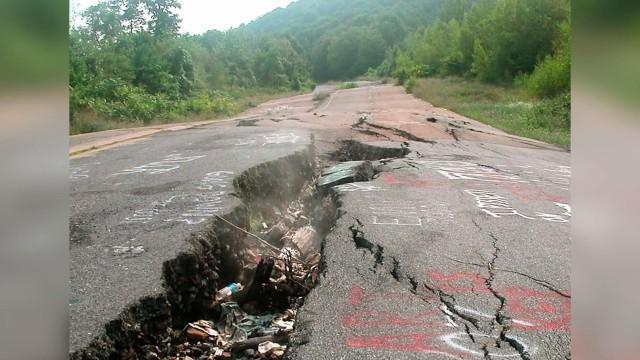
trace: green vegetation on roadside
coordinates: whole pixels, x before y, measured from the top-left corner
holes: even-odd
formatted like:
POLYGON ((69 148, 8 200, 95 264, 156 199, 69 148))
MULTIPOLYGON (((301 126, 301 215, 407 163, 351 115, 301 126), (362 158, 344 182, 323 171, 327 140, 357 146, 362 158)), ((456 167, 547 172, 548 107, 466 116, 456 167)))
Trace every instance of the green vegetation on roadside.
POLYGON ((122 128, 138 127, 142 126, 166 123, 206 120, 221 118, 239 113, 264 102, 278 98, 296 95, 302 92, 271 89, 254 89, 241 92, 232 92, 228 95, 224 95, 215 100, 197 97, 191 99, 168 102, 172 107, 157 117, 147 121, 135 118, 122 118, 107 116, 91 110, 81 110, 75 114, 74 119, 70 125, 70 135, 122 128))
MULTIPOLYGON (((200 35, 179 34, 178 0, 103 0, 82 13, 84 25, 70 31, 70 129, 75 133, 146 124, 215 118, 239 112, 268 96, 311 90, 317 82, 333 81, 341 90, 357 87, 354 79, 396 79, 408 89, 428 101, 452 108, 518 135, 528 136, 565 146, 569 144, 569 127, 571 35, 569 0, 352 0, 297 0, 286 7, 277 9, 245 25, 223 32, 212 30, 200 35), (480 94, 496 94, 480 100, 465 95, 467 91, 480 94), (445 94, 432 93, 426 84, 439 85, 445 94), (457 100, 451 105, 441 99, 446 95, 457 100)), ((315 94, 314 100, 319 101, 328 94, 315 94)))
POLYGON ((223 32, 212 30, 200 35, 180 34, 179 0, 104 0, 81 13, 83 24, 70 30, 70 126, 72 134, 121 127, 212 118, 237 113, 266 95, 312 90, 316 81, 353 78, 381 64, 386 50, 396 45, 412 28, 428 24, 435 19, 442 0, 411 0, 400 2, 385 0, 360 0, 346 3, 340 0, 302 0, 292 3, 285 9, 277 9, 249 24, 223 32))
POLYGON ((446 108, 512 134, 539 140, 566 148, 570 147, 570 99, 568 95, 549 98, 538 98, 530 95, 521 89, 482 83, 476 80, 467 80, 460 78, 432 78, 414 80, 415 84, 412 90, 414 95, 431 103, 436 106, 446 108))
POLYGON ((376 70, 381 75, 394 76, 410 92, 436 105, 446 107, 514 134, 557 144, 568 148, 570 143, 570 111, 571 51, 570 3, 566 0, 451 0, 444 3, 435 22, 410 34, 400 46, 388 51, 384 61, 376 70))
POLYGON ((178 33, 180 20, 176 13, 180 6, 178 0, 106 0, 88 8, 82 15, 85 25, 70 30, 70 127, 72 134, 119 127, 212 118, 236 113, 270 95, 305 91, 315 87, 306 60, 297 45, 283 37, 262 36, 244 32, 226 32, 210 31, 202 35, 182 35, 178 33))
POLYGON ((346 83, 342 83, 339 87, 339 89, 353 89, 358 87, 358 84, 355 82, 344 82, 346 83))

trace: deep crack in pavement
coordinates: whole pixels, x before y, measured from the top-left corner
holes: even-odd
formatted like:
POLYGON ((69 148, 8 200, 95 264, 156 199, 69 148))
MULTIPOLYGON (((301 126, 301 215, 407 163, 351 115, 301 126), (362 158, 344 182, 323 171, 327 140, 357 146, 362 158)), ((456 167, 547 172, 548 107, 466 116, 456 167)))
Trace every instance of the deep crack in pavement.
MULTIPOLYGON (((166 262, 160 293, 140 300, 107 326, 108 341, 96 343, 91 353, 144 354, 158 351, 148 346, 172 337, 161 335, 168 327, 174 330, 199 317, 218 318, 206 306, 212 295, 242 272, 237 240, 250 241, 244 230, 283 247, 289 226, 318 228, 320 256, 317 267, 317 284, 296 307, 295 327, 285 357, 293 359, 336 358, 364 359, 377 358, 481 358, 564 359, 570 350, 570 292, 569 265, 570 245, 568 227, 571 216, 568 189, 570 174, 568 154, 534 142, 515 138, 411 97, 398 87, 375 84, 347 91, 335 90, 327 100, 315 105, 310 94, 259 105, 239 121, 153 137, 148 143, 132 144, 96 159, 114 165, 106 172, 93 171, 88 160, 74 166, 75 188, 92 198, 82 208, 90 207, 121 191, 107 186, 85 186, 83 182, 121 171, 122 193, 137 199, 152 199, 151 204, 127 209, 135 223, 126 226, 134 231, 122 232, 110 217, 123 217, 120 209, 104 215, 111 237, 124 240, 115 246, 145 250, 135 257, 112 257, 134 274, 154 274, 150 266, 136 268, 136 259, 155 259, 155 266, 166 262), (322 165, 322 171, 307 171, 307 162, 295 157, 282 160, 303 173, 290 182, 290 172, 270 171, 264 164, 300 151, 309 132, 317 145, 304 157, 322 165), (179 225, 204 221, 194 237, 155 235, 155 243, 142 237, 150 229, 173 230, 167 219, 180 219, 179 225), (223 198, 197 195, 188 199, 164 197, 165 191, 185 192, 198 178, 206 180, 197 187, 224 192, 223 198), (334 169, 324 186, 312 190, 303 183, 313 183, 330 168, 334 169), (292 199, 272 208, 259 205, 274 197, 292 199), (177 200, 182 207, 201 200, 197 208, 175 211, 177 200), (300 190, 321 203, 300 201, 300 190), (172 242, 181 243, 180 255, 170 254, 172 242), (157 158, 162 149, 185 150, 157 158), (238 228, 213 220, 220 215, 238 228), (201 166, 211 159, 215 169, 201 166), (229 167, 236 161, 250 166, 229 167), (203 217, 180 217, 183 212, 203 217)), ((100 220, 100 209, 92 209, 95 218, 74 217, 72 249, 74 257, 86 252, 101 265, 104 239, 93 223, 100 220)), ((270 306, 285 307, 291 297, 265 296, 270 306)), ((179 353, 161 349, 164 355, 179 353)))

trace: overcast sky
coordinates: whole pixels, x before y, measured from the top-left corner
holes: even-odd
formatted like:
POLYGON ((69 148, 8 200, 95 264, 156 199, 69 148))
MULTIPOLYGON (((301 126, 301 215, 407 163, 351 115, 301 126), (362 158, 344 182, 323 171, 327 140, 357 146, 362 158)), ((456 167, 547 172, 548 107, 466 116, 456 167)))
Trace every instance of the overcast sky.
MULTIPOLYGON (((181 33, 199 34, 211 29, 224 30, 246 23, 279 7, 285 7, 294 0, 180 0, 182 7, 179 12, 181 19, 181 33)), ((101 1, 99 0, 70 0, 71 20, 77 24, 77 14, 81 12, 89 6, 93 5, 101 1)))

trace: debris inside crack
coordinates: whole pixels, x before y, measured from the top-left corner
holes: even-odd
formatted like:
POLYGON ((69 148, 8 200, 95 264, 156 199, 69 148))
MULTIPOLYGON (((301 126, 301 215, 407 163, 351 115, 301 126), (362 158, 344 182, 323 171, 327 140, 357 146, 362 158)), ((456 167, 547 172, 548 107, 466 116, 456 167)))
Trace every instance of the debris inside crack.
POLYGON ((324 238, 338 217, 337 194, 329 190, 317 191, 314 148, 310 147, 292 155, 251 168, 234 179, 235 191, 243 203, 229 213, 214 218, 206 228, 187 239, 191 249, 164 263, 162 269, 164 291, 157 295, 144 298, 127 308, 115 319, 106 324, 104 333, 98 336, 86 347, 71 354, 71 359, 275 359, 283 357, 289 346, 304 342, 293 334, 297 312, 309 292, 317 283, 321 265, 321 250, 324 238))
POLYGON ((344 162, 345 161, 370 160, 369 161, 392 158, 402 158, 411 152, 405 144, 401 144, 401 147, 383 147, 366 144, 353 140, 344 140, 340 142, 340 148, 331 154, 330 153, 332 160, 344 162))

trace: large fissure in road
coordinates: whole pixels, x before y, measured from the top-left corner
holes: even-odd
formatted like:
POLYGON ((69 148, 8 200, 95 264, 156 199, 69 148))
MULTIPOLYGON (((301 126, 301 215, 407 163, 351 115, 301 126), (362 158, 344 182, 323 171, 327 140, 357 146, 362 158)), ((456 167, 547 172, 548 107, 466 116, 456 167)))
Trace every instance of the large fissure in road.
MULTIPOLYGON (((296 313, 326 267, 323 262, 324 240, 340 215, 339 197, 326 178, 345 176, 341 183, 367 181, 385 169, 385 164, 389 159, 405 157, 410 151, 406 142, 399 147, 381 147, 348 140, 339 143, 336 151, 327 155, 330 163, 341 162, 329 169, 318 170, 314 144, 291 155, 250 168, 234 179, 234 196, 241 200, 241 204, 226 214, 212 218, 207 228, 189 236, 190 249, 165 262, 161 268, 164 288, 161 293, 143 298, 122 311, 118 318, 105 323, 105 332, 84 348, 70 355, 74 359, 147 359, 174 358, 211 359, 227 358, 248 359, 264 356, 281 357, 287 349, 306 342, 302 331, 291 332, 295 324, 296 313), (219 299, 221 289, 234 294, 219 299), (336 172, 326 172, 338 168, 336 172)), ((394 259, 391 274, 400 278, 399 262, 394 259)), ((384 257, 382 247, 375 249, 381 265, 384 257)), ((363 241, 363 248, 371 245, 363 241)))
POLYGON ((72 359, 144 359, 177 358, 207 359, 228 358, 259 358, 264 355, 280 357, 287 347, 304 340, 288 336, 295 323, 296 310, 303 304, 305 297, 315 285, 322 269, 321 254, 324 238, 339 216, 337 194, 328 188, 316 188, 318 175, 314 144, 286 157, 250 168, 234 179, 235 196, 243 202, 227 214, 214 217, 206 228, 188 238, 191 249, 164 263, 162 269, 164 292, 141 299, 122 311, 118 318, 105 323, 105 332, 83 349, 71 354, 72 359))

